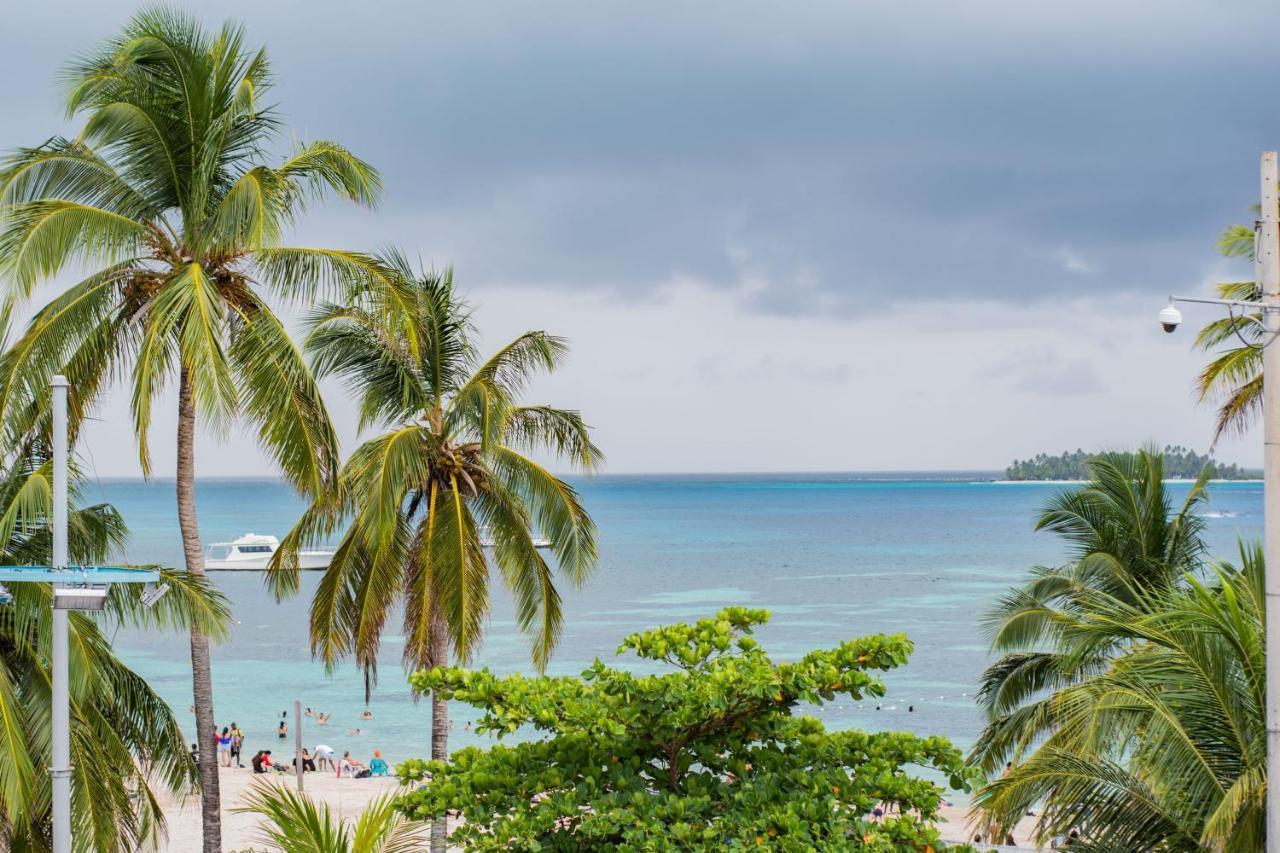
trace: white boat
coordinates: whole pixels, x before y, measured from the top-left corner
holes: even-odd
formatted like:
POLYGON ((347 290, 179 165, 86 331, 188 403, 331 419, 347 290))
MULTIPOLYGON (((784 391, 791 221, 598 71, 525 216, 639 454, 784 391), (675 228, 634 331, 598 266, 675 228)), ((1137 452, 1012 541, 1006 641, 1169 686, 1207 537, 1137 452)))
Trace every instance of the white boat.
MULTIPOLYGON (((231 542, 215 543, 210 546, 206 555, 205 566, 206 570, 238 571, 262 571, 280 545, 276 536, 248 533, 231 542)), ((303 570, 321 570, 328 567, 333 557, 333 551, 324 549, 305 549, 298 552, 299 568, 303 570)))
MULTIPOLYGON (((490 549, 496 546, 496 540, 487 528, 480 528, 481 547, 490 549)), ((548 539, 542 537, 532 536, 532 543, 536 549, 547 549, 552 546, 552 542, 548 539)))

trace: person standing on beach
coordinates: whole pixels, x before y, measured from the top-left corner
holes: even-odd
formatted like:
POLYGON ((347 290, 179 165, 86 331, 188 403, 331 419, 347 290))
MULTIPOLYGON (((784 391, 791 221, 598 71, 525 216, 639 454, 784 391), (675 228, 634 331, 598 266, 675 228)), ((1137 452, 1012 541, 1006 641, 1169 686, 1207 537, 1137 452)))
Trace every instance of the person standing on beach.
POLYGON ((317 744, 313 752, 316 765, 320 770, 326 770, 331 768, 334 764, 333 760, 335 752, 330 746, 323 744, 317 744))
POLYGON ((231 767, 231 761, 230 751, 232 738, 228 727, 223 727, 220 734, 217 738, 217 751, 219 759, 219 764, 224 767, 231 767))
POLYGON ((238 727, 237 723, 233 722, 231 728, 230 756, 231 760, 237 768, 243 768, 241 757, 244 738, 244 732, 238 727))

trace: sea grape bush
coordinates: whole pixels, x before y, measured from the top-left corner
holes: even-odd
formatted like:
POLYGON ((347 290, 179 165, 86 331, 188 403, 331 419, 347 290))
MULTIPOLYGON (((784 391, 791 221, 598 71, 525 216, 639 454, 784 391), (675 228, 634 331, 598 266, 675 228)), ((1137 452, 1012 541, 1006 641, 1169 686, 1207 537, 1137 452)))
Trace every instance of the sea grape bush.
POLYGON ((943 791, 933 782, 908 774, 906 765, 929 766, 948 777, 951 788, 967 790, 972 778, 959 752, 946 739, 895 732, 828 731, 816 718, 793 715, 800 704, 884 696, 884 684, 871 673, 904 665, 913 647, 904 635, 869 635, 785 664, 773 662, 751 634, 769 619, 768 611, 730 608, 692 625, 672 625, 628 636, 618 650, 671 667, 661 674, 636 674, 595 663, 579 677, 529 677, 441 667, 415 673, 409 679, 418 691, 436 690, 483 711, 477 730, 505 737, 527 726, 546 734, 539 740, 459 750, 449 762, 410 760, 397 766, 401 780, 418 787, 401 797, 398 807, 411 818, 429 820, 454 811, 464 818, 450 840, 468 851, 729 849, 901 851, 940 847, 934 821, 943 791), (890 807, 888 817, 875 817, 876 807, 890 807))

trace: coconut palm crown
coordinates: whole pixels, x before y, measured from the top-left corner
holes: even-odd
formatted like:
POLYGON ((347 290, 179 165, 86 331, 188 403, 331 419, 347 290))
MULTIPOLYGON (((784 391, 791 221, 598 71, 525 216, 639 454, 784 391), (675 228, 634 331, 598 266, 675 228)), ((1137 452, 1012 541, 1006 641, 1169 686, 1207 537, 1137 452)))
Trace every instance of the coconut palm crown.
POLYGON ((129 373, 141 464, 151 471, 148 437, 153 401, 172 379, 179 374, 201 419, 219 428, 239 416, 256 425, 262 446, 299 487, 318 489, 337 471, 336 443, 311 376, 265 297, 311 298, 316 286, 359 276, 366 260, 356 253, 281 245, 282 236, 310 200, 329 192, 370 205, 381 188, 377 172, 335 142, 304 143, 275 165, 266 161, 280 126, 274 108, 263 101, 272 84, 267 53, 246 48, 242 31, 229 23, 213 34, 182 14, 155 9, 138 14, 121 34, 66 69, 68 115, 85 119, 80 135, 13 152, 0 170, 0 266, 13 298, 26 298, 38 284, 72 270, 91 271, 41 310, 6 359, 0 382, 0 406, 10 426, 27 427, 19 416, 44 392, 49 374, 64 368, 72 384, 75 415, 112 379, 129 373))
POLYGON ((554 582, 555 573, 534 544, 536 535, 548 537, 558 573, 576 585, 587 579, 597 561, 596 529, 573 486, 548 471, 528 453, 544 453, 590 472, 603 461, 579 412, 520 402, 520 396, 532 376, 559 367, 568 349, 563 340, 540 331, 526 332, 482 361, 473 346, 469 310, 455 293, 452 272, 420 275, 402 255, 390 250, 380 260, 398 288, 366 291, 349 304, 321 305, 311 316, 305 345, 318 375, 342 377, 358 400, 362 427, 380 426, 389 430, 363 443, 343 466, 334 492, 314 502, 281 544, 269 576, 278 596, 297 589, 297 550, 341 532, 336 554, 316 592, 311 611, 312 649, 329 665, 351 654, 368 675, 375 675, 380 634, 396 603, 404 604, 404 662, 412 669, 445 663, 439 649, 444 640, 463 661, 476 649, 488 609, 491 565, 513 593, 519 626, 533 633, 533 661, 546 663, 561 628, 561 599, 554 582))
POLYGON ((991 774, 1010 762, 1018 762, 1060 723, 1060 704, 1054 701, 1061 690, 1104 671, 1133 641, 1128 633, 1117 630, 1108 642, 1104 632, 1084 629, 1099 608, 1127 608, 1140 611, 1151 606, 1157 593, 1186 584, 1186 577, 1202 568, 1204 522, 1198 513, 1206 499, 1207 469, 1177 505, 1163 480, 1163 460, 1158 451, 1150 447, 1130 456, 1099 457, 1089 462, 1091 478, 1085 485, 1056 495, 1044 507, 1036 529, 1054 532, 1068 545, 1071 561, 1061 566, 1033 568, 1027 581, 1009 590, 985 618, 994 651, 1001 656, 984 671, 978 699, 989 720, 974 746, 969 759, 991 774))
MULTIPOLYGON (((1214 435, 1215 442, 1224 435, 1242 433, 1261 411, 1263 394, 1261 346, 1263 334, 1260 312, 1248 312, 1256 322, 1240 319, 1238 315, 1221 318, 1205 325, 1197 335, 1195 347, 1214 354, 1196 379, 1196 389, 1202 401, 1212 400, 1218 404, 1214 435)), ((1254 260, 1255 236, 1252 228, 1242 225, 1227 227, 1218 243, 1218 249, 1227 257, 1254 260)), ((1242 301, 1260 301, 1261 294, 1255 281, 1222 282, 1215 287, 1219 298, 1242 301)))

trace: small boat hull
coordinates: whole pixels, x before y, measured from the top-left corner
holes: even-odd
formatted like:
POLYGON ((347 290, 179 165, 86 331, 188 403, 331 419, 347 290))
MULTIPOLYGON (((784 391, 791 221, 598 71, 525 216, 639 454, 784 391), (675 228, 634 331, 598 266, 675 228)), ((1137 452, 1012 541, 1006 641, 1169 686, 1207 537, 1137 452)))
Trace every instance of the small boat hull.
MULTIPOLYGON (((265 554, 251 559, 243 558, 231 560, 206 559, 205 568, 209 571, 264 571, 270 559, 272 554, 265 554)), ((319 571, 328 568, 333 556, 332 552, 322 551, 304 551, 299 553, 299 569, 306 571, 319 571)))

